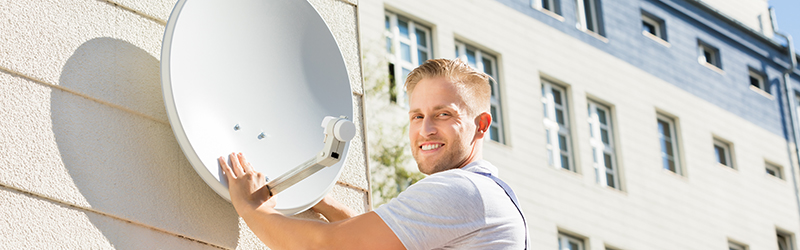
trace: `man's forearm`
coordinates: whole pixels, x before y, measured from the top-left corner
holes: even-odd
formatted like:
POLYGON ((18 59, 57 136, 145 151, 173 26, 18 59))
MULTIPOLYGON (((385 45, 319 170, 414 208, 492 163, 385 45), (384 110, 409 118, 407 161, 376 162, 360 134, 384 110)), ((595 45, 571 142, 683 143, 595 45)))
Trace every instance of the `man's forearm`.
POLYGON ((356 212, 329 196, 325 196, 319 203, 312 207, 312 210, 322 214, 328 221, 333 222, 344 220, 353 217, 357 216, 356 212))
POLYGON ((272 249, 318 249, 324 242, 325 233, 327 224, 323 222, 292 218, 285 216, 272 208, 262 206, 256 209, 241 215, 248 226, 262 242, 272 249))

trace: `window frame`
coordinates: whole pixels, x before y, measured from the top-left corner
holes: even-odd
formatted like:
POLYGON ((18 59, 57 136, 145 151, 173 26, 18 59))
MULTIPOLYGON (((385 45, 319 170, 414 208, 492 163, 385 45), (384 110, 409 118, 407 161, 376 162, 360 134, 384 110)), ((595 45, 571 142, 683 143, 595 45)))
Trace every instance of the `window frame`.
POLYGON ((620 176, 616 156, 615 135, 612 108, 590 99, 587 102, 589 116, 588 120, 590 132, 590 144, 592 149, 593 159, 593 164, 595 169, 596 181, 601 185, 620 190, 622 190, 620 184, 620 176), (603 111, 606 124, 602 124, 598 110, 603 111), (609 162, 612 166, 606 166, 606 162, 605 157, 607 153, 610 159, 609 162), (605 128, 607 143, 603 141, 602 132, 605 128), (611 175, 612 179, 609 183, 608 176, 611 175))
POLYGON ((536 9, 541 11, 545 11, 558 16, 561 16, 561 6, 560 1, 562 0, 531 0, 531 3, 532 7, 536 9), (548 9, 545 4, 550 5, 548 9))
POLYGON ((599 14, 601 14, 599 5, 601 0, 576 0, 575 3, 576 3, 577 27, 581 30, 594 33, 604 37, 604 35, 601 24, 602 20, 599 14), (587 8, 589 9, 588 15, 586 11, 587 8), (586 6, 586 3, 590 3, 588 7, 586 6), (591 23, 587 22, 591 20, 591 23))
POLYGON ((716 47, 710 45, 702 40, 698 40, 698 45, 697 49, 698 53, 698 62, 706 66, 712 67, 717 70, 722 71, 721 55, 720 50, 716 47), (710 52, 710 57, 709 57, 705 55, 705 52, 710 52))
POLYGON ((733 154, 733 147, 731 143, 721 139, 715 137, 713 140, 714 151, 715 155, 715 160, 719 165, 731 168, 732 169, 736 169, 733 154), (722 159, 727 163, 721 163, 719 157, 717 154, 717 147, 721 148, 723 151, 722 159))
POLYGON ((667 42, 666 25, 664 20, 643 10, 641 12, 642 26, 646 23, 650 24, 655 32, 655 34, 648 32, 643 29, 642 32, 645 36, 652 38, 661 40, 661 42, 667 42))
POLYGON ((659 132, 657 132, 659 134, 659 143, 661 150, 660 152, 662 165, 662 169, 664 169, 679 175, 683 175, 683 171, 682 168, 678 133, 677 122, 675 118, 659 113, 657 115, 657 131, 658 131, 658 122, 662 122, 666 123, 669 127, 669 131, 670 135, 669 140, 673 154, 672 156, 666 155, 665 143, 663 143, 664 139, 663 140, 664 135, 659 132), (664 166, 664 160, 665 154, 667 158, 671 157, 673 162, 674 170, 669 169, 669 166, 664 166))
POLYGON ((490 83, 492 89, 490 99, 490 112, 492 115, 493 120, 487 135, 491 141, 494 141, 503 144, 507 144, 506 133, 504 124, 500 82, 499 79, 499 69, 497 56, 482 49, 480 49, 465 42, 455 40, 454 42, 456 54, 456 58, 460 59, 468 64, 470 64, 467 58, 467 51, 472 50, 475 54, 475 65, 470 65, 482 72, 487 73, 486 69, 485 60, 491 64, 488 69, 492 72, 487 74, 491 76, 490 83), (497 130, 497 141, 492 136, 492 129, 497 130), (491 112, 493 108, 496 112, 491 112))
POLYGON ((784 179, 783 168, 783 167, 777 164, 772 163, 768 161, 765 161, 765 167, 767 175, 783 180, 784 179), (772 174, 768 172, 772 171, 776 174, 772 174))
POLYGON ((778 250, 794 250, 794 239, 793 234, 787 232, 779 229, 777 229, 776 232, 776 239, 778 246, 778 250), (783 238, 783 241, 781 241, 781 238, 783 238))
POLYGON ((728 242, 728 246, 729 250, 747 250, 749 249, 747 245, 735 242, 729 240, 728 242))
POLYGON ((559 231, 557 236, 559 248, 559 250, 569 249, 570 250, 586 250, 585 239, 583 238, 578 237, 559 231), (575 243, 576 246, 577 244, 578 249, 572 249, 566 248, 563 246, 568 245, 570 244, 568 243, 575 243))
POLYGON ((751 88, 755 88, 763 92, 771 95, 768 88, 766 78, 763 73, 759 71, 749 67, 748 72, 748 78, 749 84, 751 88), (758 84, 757 85, 753 85, 753 79, 757 80, 758 84))
POLYGON ((554 168, 567 170, 578 173, 575 163, 572 141, 572 129, 569 106, 569 96, 566 88, 547 80, 542 79, 542 102, 544 107, 543 120, 546 138, 546 146, 548 158, 548 164, 554 168), (559 96, 562 104, 556 104, 553 89, 561 93, 559 96), (563 124, 559 124, 557 113, 560 109, 562 116, 563 124), (562 149, 560 138, 563 136, 565 145, 562 149), (563 158, 567 159, 567 168, 564 168, 563 158))
POLYGON ((405 95, 404 82, 407 76, 403 70, 411 71, 426 60, 433 58, 433 41, 431 28, 405 16, 397 14, 388 10, 384 10, 385 23, 384 36, 385 42, 390 42, 386 39, 391 39, 391 51, 386 51, 386 57, 389 64, 390 70, 389 74, 393 76, 389 78, 390 96, 390 101, 404 107, 407 107, 407 96, 405 95), (409 38, 403 37, 400 33, 399 28, 399 21, 407 22, 409 33, 409 38), (410 61, 405 61, 402 57, 401 43, 409 45, 410 61), (425 36, 424 41, 427 47, 419 45, 419 39, 416 34, 419 29, 425 36), (426 53, 427 57, 422 60, 419 57, 420 51, 426 53), (388 30, 385 25, 389 25, 388 30))

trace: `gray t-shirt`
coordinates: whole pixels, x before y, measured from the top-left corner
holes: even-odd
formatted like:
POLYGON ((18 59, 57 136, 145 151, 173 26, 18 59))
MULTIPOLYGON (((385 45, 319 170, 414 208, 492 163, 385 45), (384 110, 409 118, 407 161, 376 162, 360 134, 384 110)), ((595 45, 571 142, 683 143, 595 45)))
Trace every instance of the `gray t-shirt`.
POLYGON ((446 249, 524 249, 526 235, 522 218, 518 210, 502 188, 490 178, 471 172, 484 172, 497 176, 497 169, 487 161, 480 160, 469 164, 463 168, 444 171, 429 176, 411 186, 390 202, 374 210, 409 250, 446 249))

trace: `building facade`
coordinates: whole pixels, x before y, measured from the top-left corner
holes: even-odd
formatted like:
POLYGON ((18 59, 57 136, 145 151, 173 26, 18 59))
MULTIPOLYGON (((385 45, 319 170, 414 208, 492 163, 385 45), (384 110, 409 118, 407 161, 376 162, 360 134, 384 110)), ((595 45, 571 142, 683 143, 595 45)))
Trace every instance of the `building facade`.
MULTIPOLYGON (((491 111, 495 120, 484 148, 484 157, 500 168, 500 175, 518 194, 528 221, 533 249, 587 250, 616 249, 798 249, 797 236, 800 232, 800 211, 797 187, 797 151, 795 147, 796 106, 800 85, 799 69, 793 68, 787 48, 775 37, 766 0, 717 1, 673 0, 571 0, 396 1, 361 1, 359 11, 365 76, 376 70, 385 76, 366 79, 367 90, 380 92, 367 99, 368 130, 386 121, 403 122, 406 103, 402 87, 406 73, 425 60, 433 58, 460 58, 493 77, 491 111)), ((369 141, 377 141, 382 134, 370 134, 369 141)), ((403 163, 414 169, 412 159, 403 163)))

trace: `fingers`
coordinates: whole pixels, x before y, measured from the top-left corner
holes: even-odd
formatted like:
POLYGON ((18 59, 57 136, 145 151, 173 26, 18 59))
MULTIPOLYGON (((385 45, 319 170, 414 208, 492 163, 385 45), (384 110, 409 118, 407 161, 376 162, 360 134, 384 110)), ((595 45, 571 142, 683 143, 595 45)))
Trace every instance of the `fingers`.
POLYGON ((242 167, 240 163, 236 154, 235 153, 231 153, 229 156, 230 159, 232 164, 232 169, 235 174, 236 178, 237 177, 244 175, 244 172, 242 167))
POLYGON ((225 161, 223 157, 219 157, 218 159, 220 166, 229 182, 231 182, 234 177, 235 179, 235 176, 232 176, 232 170, 228 166, 225 161))
POLYGON ((239 154, 238 152, 238 157, 239 161, 242 165, 243 169, 245 173, 253 173, 254 171, 251 164, 245 159, 244 155, 240 152, 239 154))

